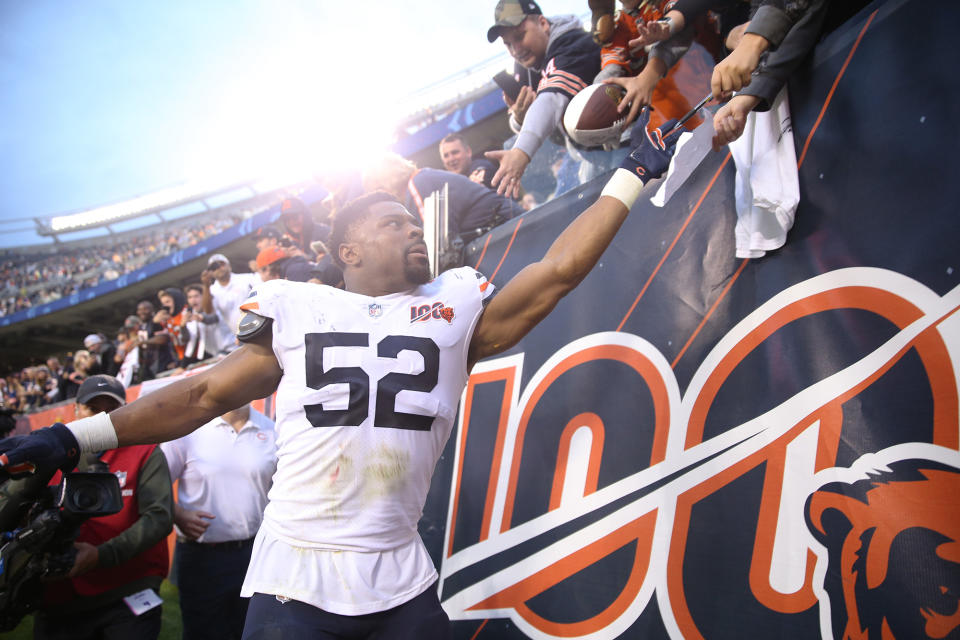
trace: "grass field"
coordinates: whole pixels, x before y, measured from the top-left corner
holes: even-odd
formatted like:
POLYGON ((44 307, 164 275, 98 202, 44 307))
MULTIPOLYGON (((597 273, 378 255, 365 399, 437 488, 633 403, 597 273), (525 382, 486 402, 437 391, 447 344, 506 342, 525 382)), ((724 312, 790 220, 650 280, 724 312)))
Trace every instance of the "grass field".
MULTIPOLYGON (((159 636, 159 640, 180 640, 182 633, 178 589, 166 579, 161 586, 160 594, 163 598, 162 625, 161 632, 159 636)), ((28 616, 11 632, 1 635, 6 640, 33 640, 33 616, 28 616)))

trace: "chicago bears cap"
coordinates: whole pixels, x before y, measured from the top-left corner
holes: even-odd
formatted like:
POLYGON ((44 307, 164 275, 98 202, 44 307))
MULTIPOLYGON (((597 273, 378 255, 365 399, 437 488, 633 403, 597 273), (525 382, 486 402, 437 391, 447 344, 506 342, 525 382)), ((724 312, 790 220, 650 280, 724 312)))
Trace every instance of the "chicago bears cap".
POLYGON ((267 225, 259 228, 254 235, 256 239, 267 238, 279 239, 282 235, 280 231, 276 228, 272 226, 267 225))
POLYGON ((500 35, 500 29, 504 27, 513 27, 517 26, 524 20, 527 15, 543 15, 540 7, 532 0, 499 0, 496 6, 494 14, 495 24, 488 29, 487 36, 489 42, 494 42, 500 35))
POLYGON ((126 405, 126 393, 123 384, 115 377, 102 374, 91 376, 84 380, 79 389, 76 398, 76 402, 83 404, 87 404, 94 398, 100 396, 108 396, 115 399, 122 405, 126 405))

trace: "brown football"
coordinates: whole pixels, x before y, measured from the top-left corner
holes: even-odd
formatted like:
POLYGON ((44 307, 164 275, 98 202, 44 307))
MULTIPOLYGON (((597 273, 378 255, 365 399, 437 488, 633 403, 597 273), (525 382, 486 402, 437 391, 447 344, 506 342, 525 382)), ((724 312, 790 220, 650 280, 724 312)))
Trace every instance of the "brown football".
POLYGON ((587 87, 581 91, 571 100, 566 109, 563 120, 566 131, 573 141, 585 147, 597 147, 618 140, 622 131, 625 114, 618 113, 617 108, 625 94, 625 90, 617 84, 595 84, 587 87))

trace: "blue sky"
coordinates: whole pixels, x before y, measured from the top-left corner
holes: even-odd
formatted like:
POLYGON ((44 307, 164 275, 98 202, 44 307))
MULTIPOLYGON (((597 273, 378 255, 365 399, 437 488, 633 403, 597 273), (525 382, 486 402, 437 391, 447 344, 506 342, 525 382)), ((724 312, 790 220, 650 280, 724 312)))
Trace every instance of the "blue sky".
MULTIPOLYGON (((4 152, 0 183, 0 246, 30 245, 39 239, 32 233, 9 233, 32 224, 12 220, 60 213, 102 205, 194 179, 245 174, 267 166, 278 168, 358 157, 387 140, 392 111, 401 97, 502 52, 502 44, 485 41, 495 2, 333 2, 225 0, 210 1, 48 0, 0 0, 0 144, 4 152)), ((546 14, 587 13, 586 0, 553 0, 541 4, 546 14)))

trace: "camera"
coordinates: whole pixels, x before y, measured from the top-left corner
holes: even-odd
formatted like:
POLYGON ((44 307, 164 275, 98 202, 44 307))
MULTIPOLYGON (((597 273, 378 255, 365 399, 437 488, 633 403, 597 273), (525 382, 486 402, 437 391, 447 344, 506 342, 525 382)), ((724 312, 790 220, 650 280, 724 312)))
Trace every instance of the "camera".
POLYGON ((118 478, 107 470, 105 463, 99 463, 104 470, 64 474, 59 486, 47 486, 52 475, 45 477, 35 476, 22 481, 7 480, 7 496, 0 506, 0 632, 13 630, 24 616, 36 609, 42 599, 45 579, 66 575, 73 565, 76 554, 73 544, 81 524, 89 518, 110 515, 121 511, 123 504, 118 478))

